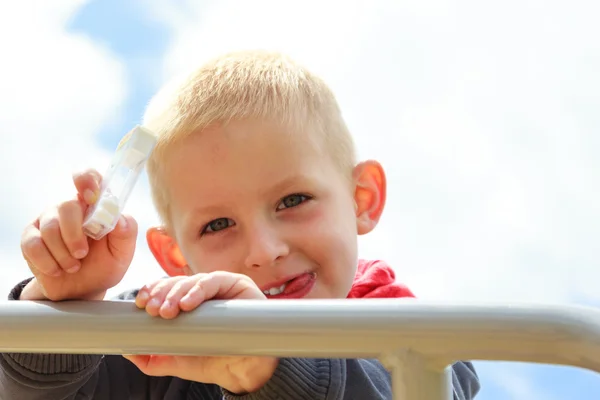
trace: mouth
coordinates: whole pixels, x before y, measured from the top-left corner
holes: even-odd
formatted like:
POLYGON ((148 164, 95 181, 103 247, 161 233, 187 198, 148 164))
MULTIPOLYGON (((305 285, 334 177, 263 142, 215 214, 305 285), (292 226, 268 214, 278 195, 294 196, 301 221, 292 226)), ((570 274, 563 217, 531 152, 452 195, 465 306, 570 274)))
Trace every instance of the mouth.
POLYGON ((285 282, 279 286, 272 287, 262 291, 268 299, 297 299, 305 297, 312 289, 316 281, 316 272, 309 272, 297 276, 285 282))

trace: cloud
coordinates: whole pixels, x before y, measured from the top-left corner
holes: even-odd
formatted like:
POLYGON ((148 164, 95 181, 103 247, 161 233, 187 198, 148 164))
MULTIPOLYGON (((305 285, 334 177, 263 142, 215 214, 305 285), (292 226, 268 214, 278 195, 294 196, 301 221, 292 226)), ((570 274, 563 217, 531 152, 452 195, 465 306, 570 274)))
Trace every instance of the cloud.
POLYGON ((0 184, 5 195, 0 210, 0 219, 3 228, 0 245, 3 263, 3 277, 0 290, 6 294, 18 280, 29 275, 20 253, 19 245, 20 235, 26 224, 47 207, 74 194, 70 177, 72 172, 80 168, 93 167, 104 170, 111 153, 100 147, 96 136, 101 128, 117 116, 128 90, 123 67, 106 48, 82 34, 65 31, 65 25, 85 2, 79 1, 44 2, 40 1, 19 1, 0 3, 0 47, 3 51, 3 62, 0 66, 0 138, 3 156, 0 160, 0 184))
POLYGON ((595 115, 593 94, 600 90, 600 79, 595 72, 600 65, 600 50, 595 39, 600 31, 591 17, 599 6, 589 2, 506 2, 486 6, 474 1, 464 1, 454 7, 438 1, 392 3, 355 1, 318 3, 306 2, 297 7, 270 1, 246 3, 221 1, 205 3, 184 2, 154 5, 149 12, 172 31, 171 47, 165 56, 165 79, 218 54, 239 48, 267 48, 285 51, 322 75, 335 90, 356 138, 361 156, 379 158, 388 170, 389 202, 380 228, 361 240, 362 255, 387 259, 420 296, 437 299, 557 302, 599 298, 599 293, 591 283, 597 281, 600 261, 594 238, 600 233, 599 188, 598 142, 595 138, 600 122, 595 115))
MULTIPOLYGON (((389 173, 388 206, 378 230, 360 239, 362 256, 386 259, 421 297, 447 300, 569 302, 598 300, 599 257, 596 251, 600 227, 599 154, 597 103, 599 88, 600 50, 596 42, 600 29, 593 19, 599 6, 591 1, 560 2, 512 1, 492 4, 466 0, 452 7, 440 0, 395 2, 337 1, 325 2, 307 1, 295 7, 279 2, 192 2, 182 1, 145 3, 141 10, 171 30, 171 45, 164 58, 162 81, 208 58, 229 50, 260 47, 283 50, 323 76, 336 92, 363 157, 380 158, 389 173)), ((98 144, 98 130, 116 118, 128 93, 123 65, 102 45, 81 34, 65 31, 65 25, 84 2, 23 1, 0 4, 0 43, 5 61, 0 68, 0 127, 3 152, 0 167, 13 173, 0 174, 5 197, 0 214, 3 229, 0 252, 5 266, 0 290, 7 292, 17 280, 28 275, 18 251, 20 230, 41 210, 71 193, 70 173, 81 166, 104 168, 111 153, 98 144)), ((139 250, 127 278, 112 293, 150 281, 161 275, 146 247, 142 232, 156 220, 143 179, 126 208, 140 221, 139 250)), ((527 369, 514 374, 494 368, 484 371, 485 379, 506 385, 513 398, 530 398, 539 386, 527 369)))
MULTIPOLYGON (((360 239, 361 256, 388 260, 403 280, 422 298, 445 300, 557 303, 598 301, 600 216, 598 182, 600 178, 597 101, 600 84, 599 26, 594 19, 600 6, 590 1, 561 2, 511 1, 491 4, 471 0, 452 3, 437 1, 356 1, 304 2, 298 6, 272 1, 235 2, 229 1, 155 3, 146 11, 172 31, 171 46, 165 55, 164 78, 168 78, 223 52, 244 48, 266 48, 284 51, 324 77, 336 93, 363 158, 379 158, 388 172, 388 203, 382 222, 375 232, 360 239)), ((534 374, 538 367, 513 369, 513 364, 496 364, 479 372, 489 396, 500 392, 513 399, 545 398, 559 383, 534 374)))

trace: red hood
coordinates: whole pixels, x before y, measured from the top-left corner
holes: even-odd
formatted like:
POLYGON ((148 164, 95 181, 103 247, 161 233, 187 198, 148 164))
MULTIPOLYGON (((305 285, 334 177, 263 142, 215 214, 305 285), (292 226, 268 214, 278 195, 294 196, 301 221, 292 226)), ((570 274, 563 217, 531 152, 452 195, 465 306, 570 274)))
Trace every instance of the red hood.
POLYGON ((358 268, 353 285, 347 298, 388 298, 415 297, 413 293, 405 286, 395 281, 395 274, 392 268, 388 264, 383 261, 377 260, 370 261, 364 260, 359 260, 358 268))

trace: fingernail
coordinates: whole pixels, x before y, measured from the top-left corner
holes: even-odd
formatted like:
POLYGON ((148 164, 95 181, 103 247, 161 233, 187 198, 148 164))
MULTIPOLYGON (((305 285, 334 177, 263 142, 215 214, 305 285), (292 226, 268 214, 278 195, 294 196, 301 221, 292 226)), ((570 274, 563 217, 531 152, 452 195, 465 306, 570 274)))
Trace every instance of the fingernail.
POLYGON ((143 291, 141 292, 139 292, 137 296, 137 299, 143 302, 147 301, 149 297, 149 294, 147 292, 143 291))
POLYGON ((87 250, 83 249, 80 249, 76 251, 75 250, 74 254, 73 254, 76 259, 80 259, 84 258, 87 254, 87 250))
POLYGON ((93 191, 89 189, 86 189, 83 194, 84 201, 88 204, 90 205, 95 203, 97 199, 97 194, 93 191))
POLYGON ((128 225, 127 219, 122 215, 119 218, 118 224, 118 228, 123 231, 127 229, 128 225))
POLYGON ((161 304, 160 300, 156 298, 152 298, 148 303, 147 306, 152 308, 159 307, 161 304))
POLYGON ((166 300, 164 300, 166 301, 162 304, 161 309, 164 310, 168 309, 172 307, 172 303, 170 301, 166 300))
POLYGON ((93 172, 92 175, 94 180, 98 187, 99 186, 100 188, 102 177, 99 173, 95 172, 93 172))
POLYGON ((80 265, 76 265, 66 270, 67 272, 68 273, 73 274, 71 273, 75 273, 80 270, 80 265))
POLYGON ((62 275, 62 271, 60 270, 61 269, 57 270, 51 274, 51 276, 56 277, 58 277, 62 275))

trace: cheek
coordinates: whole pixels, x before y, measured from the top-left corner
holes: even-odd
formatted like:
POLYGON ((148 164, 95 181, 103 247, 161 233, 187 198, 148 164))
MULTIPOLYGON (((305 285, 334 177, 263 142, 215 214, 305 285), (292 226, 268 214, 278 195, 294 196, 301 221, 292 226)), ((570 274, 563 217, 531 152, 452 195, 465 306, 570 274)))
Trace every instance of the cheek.
POLYGON ((324 207, 311 218, 305 221, 303 226, 297 230, 297 234, 301 234, 304 244, 303 248, 307 256, 320 266, 321 282, 333 297, 345 297, 350 289, 355 275, 357 263, 357 238, 355 218, 352 209, 341 205, 341 207, 324 207))
POLYGON ((237 264, 233 257, 234 251, 207 251, 198 244, 194 245, 187 245, 182 251, 187 262, 191 274, 204 273, 208 273, 216 271, 223 271, 235 273, 239 273, 239 268, 235 267, 237 264))

